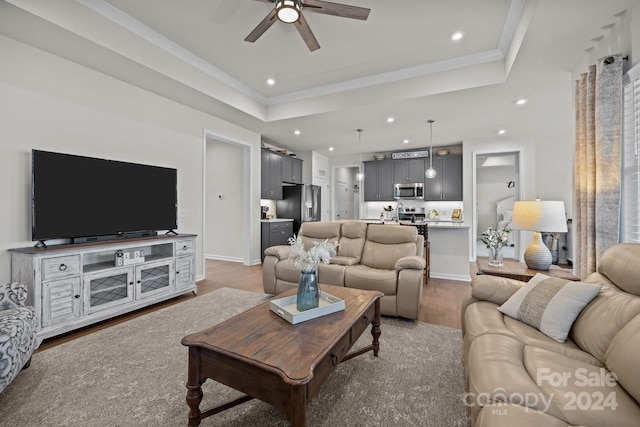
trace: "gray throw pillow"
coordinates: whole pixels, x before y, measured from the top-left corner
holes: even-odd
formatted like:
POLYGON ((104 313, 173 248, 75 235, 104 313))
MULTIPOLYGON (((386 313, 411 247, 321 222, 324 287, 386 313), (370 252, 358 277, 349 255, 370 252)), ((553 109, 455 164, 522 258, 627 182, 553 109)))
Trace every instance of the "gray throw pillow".
POLYGON ((564 342, 574 321, 586 305, 597 296, 601 288, 600 285, 576 282, 548 276, 538 273, 526 284, 497 309, 503 313, 539 330, 546 335, 559 342, 564 342))

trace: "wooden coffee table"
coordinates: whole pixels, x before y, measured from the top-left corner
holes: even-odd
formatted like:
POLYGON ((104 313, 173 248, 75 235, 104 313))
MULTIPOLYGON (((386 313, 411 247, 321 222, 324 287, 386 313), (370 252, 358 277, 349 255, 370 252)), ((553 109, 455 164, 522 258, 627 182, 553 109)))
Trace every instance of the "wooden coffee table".
MULTIPOLYGON (((321 290, 344 300, 346 308, 342 311, 293 325, 270 310, 268 301, 206 330, 182 338, 182 344, 189 347, 189 360, 186 403, 189 407, 188 426, 198 426, 202 419, 256 398, 283 410, 292 426, 306 426, 306 402, 317 394, 320 388, 339 363, 369 351, 373 351, 374 356, 378 356, 380 331, 380 292, 321 285, 321 290), (240 391, 247 395, 202 412, 198 409, 204 395, 201 386, 208 378, 240 391), (372 344, 349 354, 352 346, 371 323, 372 344)), ((277 298, 296 294, 295 289, 277 296, 277 298)))

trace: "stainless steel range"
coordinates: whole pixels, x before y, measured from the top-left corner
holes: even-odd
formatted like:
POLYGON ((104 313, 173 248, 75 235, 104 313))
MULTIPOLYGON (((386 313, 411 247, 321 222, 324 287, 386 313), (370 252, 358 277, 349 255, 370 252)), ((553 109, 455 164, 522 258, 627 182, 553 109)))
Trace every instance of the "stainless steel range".
POLYGON ((398 221, 408 221, 420 223, 424 222, 426 218, 426 213, 425 208, 421 207, 400 207, 398 210, 398 221))

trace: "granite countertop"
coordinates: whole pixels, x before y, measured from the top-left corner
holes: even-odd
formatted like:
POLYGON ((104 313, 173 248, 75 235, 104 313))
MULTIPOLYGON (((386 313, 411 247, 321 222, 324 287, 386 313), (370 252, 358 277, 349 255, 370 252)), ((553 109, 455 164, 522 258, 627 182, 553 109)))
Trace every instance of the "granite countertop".
MULTIPOLYGON (((414 224, 410 221, 400 221, 400 225, 427 225, 431 228, 469 228, 470 226, 461 221, 443 220, 427 220, 421 222, 417 220, 414 224)), ((380 219, 366 218, 360 220, 370 223, 380 223, 380 219)), ((384 225, 398 225, 398 222, 390 220, 385 220, 384 225)))
POLYGON ((261 222, 269 223, 280 222, 284 222, 293 221, 293 219, 283 218, 274 218, 272 219, 261 219, 261 222))

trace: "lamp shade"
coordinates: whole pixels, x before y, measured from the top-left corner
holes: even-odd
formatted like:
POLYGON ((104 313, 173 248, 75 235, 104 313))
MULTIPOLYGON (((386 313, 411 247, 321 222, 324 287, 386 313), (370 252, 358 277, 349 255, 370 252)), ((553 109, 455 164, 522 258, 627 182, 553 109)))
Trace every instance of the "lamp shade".
POLYGON ((512 228, 516 229, 543 232, 567 232, 567 226, 565 210, 563 201, 546 201, 536 200, 534 201, 516 201, 514 204, 512 228))

